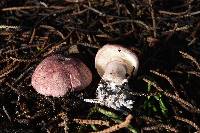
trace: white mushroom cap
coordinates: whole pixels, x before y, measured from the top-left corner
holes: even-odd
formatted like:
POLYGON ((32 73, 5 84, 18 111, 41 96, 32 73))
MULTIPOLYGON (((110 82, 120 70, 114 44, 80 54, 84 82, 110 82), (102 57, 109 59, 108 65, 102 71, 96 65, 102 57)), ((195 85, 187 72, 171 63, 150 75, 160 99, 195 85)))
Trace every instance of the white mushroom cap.
POLYGON ((102 78, 105 73, 107 67, 109 63, 115 61, 119 62, 124 65, 125 65, 127 70, 126 69, 128 76, 135 75, 137 73, 139 65, 139 61, 137 55, 130 50, 126 48, 119 45, 114 45, 106 44, 108 45, 104 45, 97 53, 95 59, 95 66, 100 76, 101 76, 102 78))

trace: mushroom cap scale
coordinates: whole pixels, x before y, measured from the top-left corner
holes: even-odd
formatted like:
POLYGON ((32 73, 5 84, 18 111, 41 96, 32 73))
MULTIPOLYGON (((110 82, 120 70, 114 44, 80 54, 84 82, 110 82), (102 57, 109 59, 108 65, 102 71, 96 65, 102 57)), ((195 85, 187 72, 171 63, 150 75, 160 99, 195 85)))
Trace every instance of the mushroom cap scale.
POLYGON ((78 59, 74 58, 66 58, 60 55, 54 55, 46 58, 37 66, 32 76, 32 80, 31 82, 34 89, 39 93, 46 96, 51 96, 56 97, 63 96, 68 92, 81 90, 88 86, 90 84, 92 80, 92 76, 91 72, 88 68, 83 62, 78 59))
POLYGON ((131 75, 135 75, 137 72, 139 65, 139 61, 136 54, 134 53, 130 50, 126 48, 119 45, 114 45, 106 44, 108 45, 104 45, 97 53, 95 59, 95 66, 100 76, 103 77, 104 74, 107 66, 110 62, 116 61, 120 62, 125 65, 127 70, 127 74, 130 76, 131 75))

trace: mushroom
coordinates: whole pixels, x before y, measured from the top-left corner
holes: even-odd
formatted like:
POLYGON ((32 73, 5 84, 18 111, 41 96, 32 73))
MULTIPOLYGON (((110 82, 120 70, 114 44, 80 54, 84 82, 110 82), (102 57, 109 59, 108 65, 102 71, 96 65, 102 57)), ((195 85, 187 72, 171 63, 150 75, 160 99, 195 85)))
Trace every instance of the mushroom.
POLYGON ((68 58, 61 56, 63 55, 56 54, 58 55, 53 55, 46 58, 37 66, 32 76, 32 80, 31 83, 34 89, 39 93, 43 95, 48 96, 58 97, 63 96, 68 92, 77 91, 81 90, 85 88, 90 84, 92 80, 92 76, 91 72, 87 66, 80 60, 76 58, 68 58))
POLYGON ((132 108, 133 101, 129 99, 129 94, 127 93, 131 90, 130 89, 128 85, 128 80, 131 75, 135 75, 137 73, 139 65, 139 61, 136 54, 134 53, 130 50, 119 45, 108 45, 110 44, 103 46, 97 53, 95 59, 95 66, 97 70, 97 71, 102 78, 98 86, 96 93, 97 96, 96 99, 83 99, 87 102, 94 103, 98 103, 105 106, 113 108, 117 110, 122 110, 124 107, 130 109, 132 108))

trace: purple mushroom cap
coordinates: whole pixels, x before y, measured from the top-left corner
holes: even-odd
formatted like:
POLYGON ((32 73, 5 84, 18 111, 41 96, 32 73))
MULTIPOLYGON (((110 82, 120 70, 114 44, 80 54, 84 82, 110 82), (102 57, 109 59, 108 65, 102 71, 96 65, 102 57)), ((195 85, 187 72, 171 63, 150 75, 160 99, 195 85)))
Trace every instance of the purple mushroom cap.
POLYGON ((32 76, 32 80, 31 82, 34 89, 39 93, 43 95, 48 96, 58 97, 63 96, 68 92, 77 91, 81 90, 85 88, 91 83, 92 79, 92 74, 88 67, 80 60, 76 58, 67 58, 60 55, 53 55, 44 59, 37 67, 34 72, 32 76))

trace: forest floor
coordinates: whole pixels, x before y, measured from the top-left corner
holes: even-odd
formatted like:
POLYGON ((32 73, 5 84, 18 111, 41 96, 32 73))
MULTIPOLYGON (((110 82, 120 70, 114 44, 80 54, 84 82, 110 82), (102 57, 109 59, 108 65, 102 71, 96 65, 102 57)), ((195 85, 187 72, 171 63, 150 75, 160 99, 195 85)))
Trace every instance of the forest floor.
POLYGON ((71 0, 45 0, 41 1, 33 0, 23 0, 19 1, 9 0, 1 0, 0 3, 0 132, 5 133, 34 133, 38 132, 57 133, 96 132, 100 131, 107 132, 182 132, 200 132, 200 21, 200 0, 112 0, 71 0), (95 68, 94 61, 96 52, 105 44, 119 44, 132 50, 137 51, 140 62, 139 70, 136 76, 132 77, 129 81, 134 101, 134 108, 130 111, 128 115, 116 110, 102 106, 84 102, 82 98, 90 98, 95 97, 95 92, 99 82, 100 78, 95 68), (63 97, 56 98, 52 97, 46 97, 37 93, 31 85, 31 76, 36 67, 45 57, 57 53, 62 54, 67 57, 73 55, 81 59, 91 69, 93 76, 93 80, 89 87, 82 91, 71 93, 63 97))

